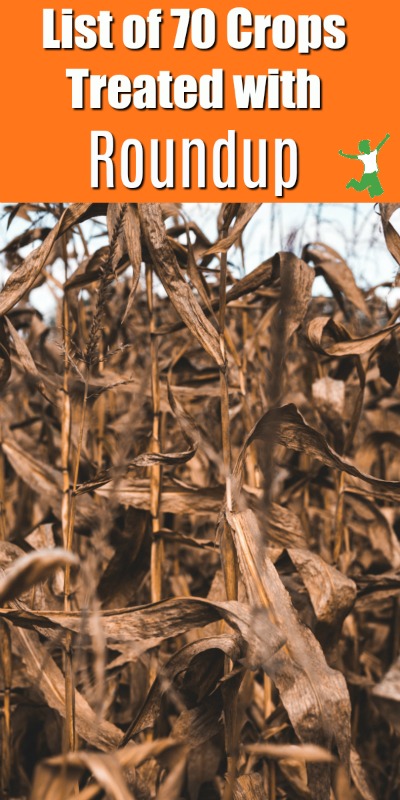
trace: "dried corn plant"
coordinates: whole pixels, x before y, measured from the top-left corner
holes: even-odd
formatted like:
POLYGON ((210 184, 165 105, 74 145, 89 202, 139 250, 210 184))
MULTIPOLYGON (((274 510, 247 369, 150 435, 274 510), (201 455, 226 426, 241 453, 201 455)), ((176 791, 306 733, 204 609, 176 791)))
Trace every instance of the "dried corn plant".
MULTIPOLYGON (((342 256, 321 242, 309 243, 301 253, 271 252, 257 268, 238 277, 230 257, 238 246, 247 265, 241 236, 258 205, 225 204, 220 208, 218 240, 213 243, 181 206, 151 204, 42 204, 8 207, 9 223, 17 216, 27 221, 24 233, 10 239, 2 254, 10 273, 0 296, 1 449, 0 474, 1 797, 37 800, 108 798, 115 800, 262 800, 309 798, 313 800, 394 800, 400 796, 400 513, 398 316, 372 291, 361 291, 342 256), (29 300, 32 288, 53 292, 54 320, 44 320, 29 300), (323 275, 332 295, 313 296, 314 277, 323 275)), ((400 262, 400 241, 389 220, 395 206, 381 206, 382 224, 389 252, 400 262)))

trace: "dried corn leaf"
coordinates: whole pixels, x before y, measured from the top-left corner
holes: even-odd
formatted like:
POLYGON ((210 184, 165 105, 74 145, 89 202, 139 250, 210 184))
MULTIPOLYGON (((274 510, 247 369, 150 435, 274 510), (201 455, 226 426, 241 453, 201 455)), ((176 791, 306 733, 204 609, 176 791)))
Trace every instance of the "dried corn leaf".
MULTIPOLYGON (((81 288, 88 286, 99 279, 103 268, 106 262, 110 247, 104 246, 97 250, 90 256, 82 261, 78 267, 71 276, 65 283, 65 290, 81 288)), ((125 268, 128 263, 127 257, 118 268, 125 268)))
POLYGON ((359 754, 354 747, 351 748, 350 767, 351 777, 356 788, 363 800, 377 800, 376 796, 371 787, 368 777, 364 768, 359 754))
POLYGON ((123 769, 134 769, 138 767, 149 759, 156 758, 167 765, 172 766, 176 763, 176 757, 180 758, 184 750, 181 743, 168 738, 140 745, 131 745, 112 754, 100 754, 88 751, 71 752, 62 757, 48 758, 40 764, 35 773, 31 800, 67 800, 69 796, 68 792, 72 792, 72 797, 81 797, 75 793, 77 786, 85 770, 89 770, 96 783, 95 788, 97 792, 100 787, 114 800, 125 800, 132 797, 123 777, 123 769))
MULTIPOLYGON (((201 627, 222 619, 242 635, 255 652, 262 646, 257 637, 262 635, 269 640, 262 645, 264 657, 280 648, 283 642, 282 635, 271 625, 267 613, 258 615, 258 632, 253 645, 253 612, 248 606, 234 601, 218 602, 192 597, 167 600, 141 607, 102 612, 101 617, 102 629, 109 644, 128 644, 138 656, 169 638, 179 636, 194 627, 201 627)), ((46 629, 56 631, 64 630, 79 633, 85 623, 89 635, 96 635, 96 624, 91 617, 86 621, 84 613, 47 612, 34 612, 21 608, 2 611, 2 615, 16 626, 32 627, 42 630, 45 634, 46 629)))
MULTIPOLYGON (((217 514, 220 510, 224 495, 224 487, 199 488, 176 484, 165 481, 163 485, 163 490, 160 502, 160 513, 189 514, 195 513, 202 515, 217 514)), ((98 496, 113 499, 125 506, 131 506, 138 509, 150 510, 150 488, 149 481, 145 479, 137 480, 128 479, 119 481, 115 484, 109 480, 102 486, 90 485, 80 487, 78 491, 89 491, 94 488, 98 496)))
POLYGON ((368 353, 387 337, 399 328, 400 323, 393 324, 373 333, 367 335, 363 337, 355 338, 351 337, 344 326, 337 323, 329 317, 317 317, 309 322, 307 329, 307 333, 310 343, 317 351, 333 357, 339 357, 353 355, 361 355, 368 353), (340 340, 328 345, 322 345, 323 336, 325 332, 329 332, 334 338, 340 340))
POLYGON ((284 341, 287 342, 302 323, 306 314, 311 298, 311 291, 315 275, 313 270, 302 260, 289 253, 279 253, 280 265, 280 271, 281 293, 278 307, 282 320, 282 333, 284 341))
POLYGON ((18 332, 14 327, 9 319, 6 319, 6 323, 20 361, 23 368, 32 380, 34 384, 43 397, 50 402, 54 402, 49 398, 49 390, 46 386, 44 381, 24 340, 19 336, 18 332))
POLYGON ((310 762, 333 763, 335 760, 334 756, 327 750, 316 745, 308 744, 297 745, 287 744, 261 743, 247 745, 245 750, 253 755, 262 756, 273 759, 289 758, 295 760, 310 762))
POLYGON ((25 260, 10 276, 0 294, 0 316, 7 314, 28 291, 33 285, 46 263, 56 240, 85 217, 91 208, 91 204, 76 203, 68 207, 63 213, 59 221, 40 247, 34 250, 25 260))
MULTIPOLYGON (((274 256, 264 261, 256 268, 239 279, 234 284, 226 293, 226 304, 236 301, 249 294, 255 292, 262 287, 270 286, 279 278, 280 262, 280 256, 277 252, 274 256)), ((157 334, 162 335, 180 330, 183 326, 180 322, 174 325, 168 326, 162 326, 158 329, 157 334)), ((217 298, 211 302, 211 307, 214 312, 218 311, 220 303, 219 298, 217 298)), ((210 314, 207 304, 203 309, 206 316, 210 314)), ((279 296, 279 289, 272 290, 277 299, 279 296)))
POLYGON ((186 463, 193 458, 196 453, 199 443, 199 434, 193 419, 185 411, 178 400, 174 395, 168 384, 168 396, 171 407, 181 430, 188 444, 188 450, 175 453, 148 453, 138 456, 129 463, 127 467, 147 467, 156 464, 170 465, 171 466, 186 463))
MULTIPOLYGON (((261 546, 261 537, 255 516, 251 511, 233 514, 226 511, 226 516, 234 537, 240 568, 250 601, 256 607, 265 606, 269 611, 271 620, 285 639, 285 644, 274 655, 261 651, 247 655, 251 664, 254 657, 275 684, 297 735, 302 743, 311 743, 330 749, 335 741, 341 760, 348 765, 350 752, 350 703, 345 680, 341 674, 327 666, 322 649, 310 630, 301 623, 292 605, 289 595, 283 585, 276 569, 261 546)), ((329 771, 320 765, 309 767, 309 787, 314 800, 329 800, 330 792, 329 771)), ((253 631, 258 634, 258 618, 255 614, 253 631)))
POLYGON ((3 441, 3 450, 8 460, 17 474, 37 493, 44 496, 49 505, 56 509, 59 507, 61 500, 61 487, 62 483, 60 474, 55 468, 36 459, 28 452, 18 445, 16 441, 8 434, 3 441))
POLYGON ((249 774, 240 776, 235 783, 233 789, 233 800, 268 800, 268 795, 265 794, 263 782, 261 775, 258 773, 251 773, 249 774))
POLYGON ((124 323, 131 309, 134 300, 140 277, 140 271, 142 260, 142 254, 140 228, 140 222, 136 205, 129 204, 127 210, 124 220, 123 231, 126 249, 133 271, 132 281, 129 294, 127 305, 123 316, 121 322, 124 323))
POLYGON ((156 272, 178 314, 189 329, 219 366, 224 364, 221 351, 218 334, 206 317, 190 288, 182 276, 174 253, 166 233, 159 204, 140 204, 139 209, 139 215, 143 236, 149 251, 156 272))
POLYGON ((356 598, 357 590, 356 584, 336 569, 327 563, 319 556, 309 550, 289 547, 287 551, 291 559, 299 573, 306 587, 318 621, 322 622, 332 628, 338 628, 353 606, 356 598))
POLYGON ((170 690, 171 685, 177 677, 187 670, 192 662, 199 654, 219 650, 234 661, 238 660, 242 652, 242 645, 239 636, 224 634, 222 635, 200 639, 185 646, 169 660, 154 682, 143 706, 138 716, 129 727, 124 737, 124 743, 127 743, 130 738, 153 725, 158 716, 163 695, 170 690))
MULTIPOLYGON (((41 695, 48 706, 56 710, 61 717, 65 717, 66 712, 64 676, 59 668, 40 641, 37 633, 19 628, 13 628, 13 644, 19 657, 23 660, 27 676, 30 682, 41 695)), ((122 738, 122 734, 116 726, 104 720, 100 720, 81 694, 76 689, 74 694, 75 700, 76 730, 78 734, 84 741, 100 750, 107 751, 118 746, 122 738)))
MULTIPOLYGON (((397 263, 400 265, 400 237, 396 230, 393 226, 390 221, 392 214, 400 208, 400 203, 381 203, 379 206, 380 210, 385 241, 389 251, 397 263)), ((396 285, 398 285, 398 275, 396 281, 396 285)))
MULTIPOLYGON (((235 209, 235 221, 232 227, 224 238, 215 243, 210 249, 206 251, 206 256, 228 251, 232 245, 236 243, 243 231, 260 207, 261 203, 240 203, 238 208, 235 209)), ((230 212, 228 209, 224 209, 227 211, 229 216, 230 212)))
POLYGON ((66 566, 75 567, 79 566, 79 561, 78 557, 60 548, 54 548, 37 551, 23 556, 14 561, 12 566, 2 578, 0 575, 0 604, 4 604, 8 601, 20 596, 36 584, 47 579, 55 570, 66 566))
POLYGON ((399 734, 400 732, 400 657, 390 668, 381 681, 374 688, 372 694, 375 701, 382 714, 390 723, 399 734))
POLYGON ((69 797, 76 797, 79 790, 79 779, 86 768, 95 780, 99 788, 103 789, 111 800, 132 800, 132 796, 125 781, 116 755, 109 753, 101 754, 83 751, 79 753, 79 757, 75 757, 73 764, 67 763, 66 768, 60 775, 59 768, 54 769, 51 761, 44 762, 37 768, 31 795, 31 800, 65 800, 69 797), (45 785, 46 787, 45 793, 42 792, 45 785))
POLYGON ((383 491, 389 490, 396 493, 400 492, 400 481, 385 481, 362 472, 348 460, 340 457, 327 442, 325 438, 320 432, 308 425, 294 404, 289 404, 278 408, 270 410, 258 421, 249 435, 239 457, 235 470, 236 475, 240 475, 246 450, 250 443, 257 440, 267 441, 270 446, 280 444, 290 449, 306 453, 332 468, 340 470, 373 486, 383 491))
POLYGON ((320 242, 315 242, 306 245, 303 250, 302 257, 306 262, 312 262, 315 266, 317 274, 322 274, 332 292, 341 307, 343 307, 343 297, 352 303, 359 310, 368 315, 369 311, 362 292, 357 285, 352 272, 343 258, 332 248, 320 242))

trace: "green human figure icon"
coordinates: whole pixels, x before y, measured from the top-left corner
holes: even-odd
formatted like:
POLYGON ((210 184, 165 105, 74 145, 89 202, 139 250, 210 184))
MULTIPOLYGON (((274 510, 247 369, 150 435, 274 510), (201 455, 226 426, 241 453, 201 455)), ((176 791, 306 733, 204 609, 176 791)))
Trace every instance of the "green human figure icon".
POLYGON ((345 153, 339 149, 339 154, 345 158, 361 160, 364 165, 364 173, 361 180, 352 179, 347 183, 346 188, 353 188, 357 191, 362 191, 367 188, 371 198, 379 196, 383 194, 383 189, 378 176, 378 172, 377 155, 379 151, 391 135, 387 134, 372 152, 371 150, 370 140, 361 140, 359 143, 359 154, 355 155, 345 153))

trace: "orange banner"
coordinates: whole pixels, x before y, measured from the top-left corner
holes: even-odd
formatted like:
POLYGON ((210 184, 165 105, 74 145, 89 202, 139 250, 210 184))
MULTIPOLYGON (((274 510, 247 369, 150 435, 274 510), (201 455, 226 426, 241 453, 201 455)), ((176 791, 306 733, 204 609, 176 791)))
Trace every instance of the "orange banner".
POLYGON ((400 127, 396 98, 396 62, 400 7, 393 3, 390 11, 342 0, 249 2, 242 6, 222 0, 201 7, 180 1, 172 7, 143 2, 131 4, 117 0, 101 3, 90 0, 76 0, 72 9, 61 3, 44 6, 36 0, 22 0, 17 4, 3 4, 1 28, 1 88, 3 119, 1 131, 1 201, 96 201, 210 201, 370 202, 382 198, 385 202, 398 200, 400 127))

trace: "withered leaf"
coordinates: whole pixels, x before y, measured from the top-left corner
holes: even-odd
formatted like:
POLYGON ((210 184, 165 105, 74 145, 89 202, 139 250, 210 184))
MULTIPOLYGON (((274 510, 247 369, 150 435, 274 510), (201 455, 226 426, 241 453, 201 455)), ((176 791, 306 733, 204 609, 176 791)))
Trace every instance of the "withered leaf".
POLYGON ((317 274, 322 274, 340 306, 343 306, 343 297, 350 301, 354 306, 368 316, 369 312, 362 292, 357 285, 352 272, 342 257, 332 248, 320 242, 314 242, 306 245, 303 250, 302 257, 306 262, 312 261, 315 266, 317 274))
POLYGON ((358 609, 363 610, 374 609, 380 601, 391 601, 400 594, 400 575, 393 571, 376 576, 371 574, 365 577, 361 576, 357 577, 357 583, 359 591, 356 603, 358 609))
POLYGON ((33 786, 31 794, 31 800, 63 800, 66 796, 67 785, 72 796, 79 796, 79 779, 85 769, 89 770, 99 787, 107 792, 107 796, 113 800, 131 800, 132 796, 124 779, 120 765, 116 755, 112 753, 100 753, 82 751, 72 759, 68 759, 64 767, 64 772, 60 774, 58 766, 49 760, 39 765, 35 773, 33 786), (43 795, 43 788, 47 784, 47 790, 43 795))
POLYGON ((18 597, 37 583, 43 581, 47 578, 58 568, 67 566, 74 567, 79 566, 79 560, 77 556, 60 548, 56 548, 37 551, 28 554, 16 559, 11 567, 4 576, 0 577, 0 604, 3 604, 12 599, 18 597))
POLYGON ((263 756, 273 759, 289 758, 291 759, 309 762, 333 763, 335 759, 331 752, 319 746, 311 744, 303 744, 299 745, 287 744, 260 743, 246 746, 246 751, 254 755, 263 756))
POLYGON ((310 342, 313 347, 320 352, 333 357, 339 357, 353 355, 361 355, 369 352, 388 336, 399 328, 400 323, 387 326, 378 331, 368 334, 364 337, 356 338, 351 337, 344 326, 337 323, 332 319, 328 317, 317 317, 309 322, 307 329, 307 334, 310 342), (322 344, 323 336, 325 331, 329 331, 334 338, 338 340, 331 344, 325 345, 322 344))
POLYGON ((261 203, 241 203, 235 212, 236 219, 232 227, 225 238, 220 240, 207 250, 205 255, 211 255, 227 251, 238 240, 246 226, 253 217, 260 207, 261 203))
POLYGON ((400 481, 386 481, 364 473, 348 460, 341 457, 330 447, 325 438, 320 432, 308 425, 294 404, 290 404, 270 410, 258 421, 249 435, 239 457, 235 470, 236 475, 240 475, 246 448, 251 442, 258 439, 267 441, 271 444, 280 444, 292 450, 304 452, 330 467, 344 472, 384 491, 387 489, 398 493, 400 489, 400 481))
POLYGON ((356 788, 363 800, 377 800, 376 796, 370 784, 368 777, 364 768, 359 754, 353 746, 351 749, 350 762, 350 771, 352 780, 356 788))
MULTIPOLYGON (((259 666, 282 646, 284 641, 283 635, 270 621, 268 613, 262 609, 257 611, 257 631, 255 630, 254 613, 249 607, 236 601, 218 602, 192 597, 168 600, 142 607, 120 609, 116 611, 106 611, 101 614, 101 623, 104 634, 110 646, 113 644, 124 650, 128 644, 131 652, 137 658, 143 653, 153 648, 169 638, 178 636, 195 627, 202 627, 216 621, 223 619, 247 641, 253 664, 259 666)), ((81 613, 51 612, 33 612, 21 607, 20 609, 6 609, 1 614, 16 626, 36 628, 42 632, 66 630, 77 633, 81 632, 83 621, 87 624, 88 633, 93 636, 96 632, 95 623, 90 616, 87 621, 81 613)))
MULTIPOLYGON (((328 749, 335 741, 343 763, 348 764, 350 751, 350 704, 346 683, 341 673, 328 667, 322 649, 310 630, 300 622, 277 571, 261 545, 261 536, 253 511, 235 513, 225 512, 232 531, 238 555, 239 565, 250 601, 253 606, 268 608, 271 621, 285 638, 285 644, 273 654, 261 650, 249 652, 248 657, 251 664, 254 657, 277 687, 294 729, 301 742, 316 744, 328 749)), ((329 800, 330 790, 329 770, 320 765, 309 767, 309 786, 312 797, 316 800, 329 800)), ((258 633, 258 618, 254 616, 253 633, 258 633)))
POLYGON ((400 732, 400 657, 390 668, 379 684, 374 687, 372 694, 375 701, 381 712, 399 734, 400 732))
POLYGON ((170 404, 173 412, 178 422, 180 428, 188 444, 188 450, 175 453, 147 453, 138 456, 127 464, 129 468, 136 466, 145 467, 155 464, 174 465, 187 463, 195 454, 197 450, 199 442, 199 435, 195 424, 192 418, 187 414, 178 400, 174 395, 170 386, 168 386, 168 395, 170 404))
POLYGON ((187 670, 193 660, 200 654, 208 651, 219 650, 234 661, 240 657, 242 650, 240 639, 236 636, 225 634, 222 635, 200 639, 185 646, 169 660, 153 684, 139 715, 129 727, 124 737, 125 744, 132 736, 153 725, 158 714, 163 694, 169 690, 170 686, 177 676, 187 670))
POLYGON ((30 254, 21 265, 12 272, 0 294, 0 316, 7 314, 13 307, 28 291, 32 287, 46 262, 56 240, 90 213, 91 204, 76 203, 66 208, 57 224, 41 245, 30 254))
POLYGON ((20 234, 10 241, 9 241, 5 247, 0 250, 1 253, 14 252, 21 248, 33 243, 37 240, 43 241, 51 231, 51 229, 46 227, 41 228, 37 227, 38 228, 29 229, 20 234))
POLYGON ((133 303, 140 277, 140 271, 142 260, 142 254, 140 228, 140 223, 137 208, 134 204, 129 204, 127 210, 124 220, 123 229, 123 233, 126 248, 133 271, 132 281, 127 304, 124 314, 121 321, 123 323, 128 315, 133 303))
POLYGON ((233 800, 266 800, 266 799, 262 777, 259 773, 252 773, 240 776, 235 782, 233 789, 233 800))
POLYGON ((4 439, 2 444, 4 453, 17 474, 35 491, 44 495, 50 505, 57 507, 59 506, 61 497, 61 475, 55 468, 36 459, 28 452, 24 449, 8 434, 4 439))
POLYGON ((102 246, 90 256, 82 261, 78 267, 71 276, 65 283, 65 290, 69 290, 75 288, 82 288, 89 285, 100 278, 101 270, 105 264, 108 252, 108 246, 102 246))
POLYGON ((372 547, 383 554, 391 566, 395 569, 400 568, 400 545, 392 527, 380 508, 367 497, 354 491, 345 494, 345 504, 348 511, 352 511, 362 520, 363 526, 363 534, 370 539, 372 547))
MULTIPOLYGON (((18 655, 24 662, 26 673, 31 683, 43 697, 48 705, 59 713, 61 717, 65 717, 66 712, 65 695, 65 683, 63 674, 44 646, 40 642, 38 634, 33 631, 24 630, 20 628, 14 628, 13 639, 18 655)), ((116 726, 104 720, 100 720, 81 694, 75 690, 76 729, 79 736, 94 747, 104 751, 117 747, 122 738, 122 734, 116 726)))
POLYGON ((333 628, 340 626, 354 604, 357 592, 356 584, 336 569, 310 550, 290 547, 286 550, 299 573, 308 591, 317 619, 333 628))
MULTIPOLYGON (((9 430, 4 438, 2 446, 5 455, 15 472, 28 487, 40 496, 44 509, 50 507, 57 518, 61 516, 62 482, 61 472, 51 465, 46 463, 35 457, 25 448, 19 444, 12 436, 9 430)), ((85 528, 93 524, 96 518, 97 510, 91 497, 87 497, 80 500, 76 512, 76 525, 85 528)))
POLYGON ((139 215, 142 232, 151 257, 154 268, 162 284, 177 312, 185 324, 219 366, 223 366, 224 362, 221 351, 218 334, 205 315, 190 288, 181 274, 177 260, 167 236, 159 204, 139 204, 139 215))
MULTIPOLYGON (((199 488, 182 485, 165 480, 163 486, 160 509, 161 513, 189 514, 194 513, 202 515, 215 514, 219 512, 224 496, 224 487, 199 488)), ((126 479, 114 484, 108 480, 97 488, 90 485, 81 487, 79 491, 89 491, 94 487, 97 495, 107 498, 113 498, 123 505, 146 510, 150 510, 150 488, 149 481, 145 479, 126 479)))
MULTIPOLYGON (((79 780, 85 770, 89 770, 96 783, 95 787, 96 794, 99 788, 104 789, 113 800, 127 800, 133 796, 128 789, 123 776, 123 769, 135 769, 148 760, 154 758, 173 766, 177 756, 181 756, 183 751, 181 743, 168 738, 146 743, 141 745, 130 744, 125 748, 117 750, 113 753, 97 753, 83 750, 46 759, 38 767, 35 773, 32 791, 31 800, 65 800, 67 789, 78 789, 79 780)), ((85 789, 77 795, 77 797, 85 796, 85 789)))
POLYGON ((299 518, 289 508, 281 506, 276 503, 270 503, 266 509, 265 515, 266 521, 266 534, 271 542, 281 546, 287 546, 299 548, 307 546, 304 532, 299 518))
POLYGON ((279 253, 280 265, 280 271, 281 293, 279 303, 279 310, 282 316, 283 324, 283 338, 287 341, 299 327, 302 323, 307 311, 309 303, 311 299, 311 291, 315 275, 313 270, 302 260, 289 253, 279 253))
MULTIPOLYGON (((381 203, 379 207, 381 215, 383 230, 386 243, 389 251, 397 263, 400 265, 400 239, 399 235, 393 226, 390 221, 392 214, 400 207, 400 203, 381 203)), ((396 281, 396 285, 398 285, 398 275, 396 281)))
POLYGON ((23 368, 30 377, 38 390, 47 401, 52 402, 49 397, 49 390, 46 386, 45 383, 25 342, 20 336, 10 320, 11 319, 6 318, 6 323, 20 361, 23 368))
MULTIPOLYGON (((234 283, 226 294, 226 303, 228 304, 256 291, 264 286, 269 286, 279 277, 280 261, 279 255, 277 252, 274 256, 264 261, 257 267, 234 283)), ((168 326, 161 326, 157 331, 157 335, 163 335, 177 331, 182 329, 183 323, 178 323, 168 326)), ((218 311, 220 302, 218 297, 203 307, 203 311, 206 316, 210 316, 210 305, 213 312, 218 311)), ((276 297, 279 297, 279 290, 275 290, 276 297)))

